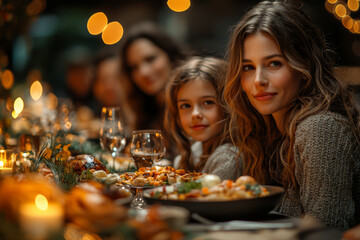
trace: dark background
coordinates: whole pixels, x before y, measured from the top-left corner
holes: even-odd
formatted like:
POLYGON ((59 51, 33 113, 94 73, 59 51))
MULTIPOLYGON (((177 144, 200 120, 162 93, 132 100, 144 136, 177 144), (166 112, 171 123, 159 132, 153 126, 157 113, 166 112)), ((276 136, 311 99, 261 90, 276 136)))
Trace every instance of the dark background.
MULTIPOLYGON (((149 20, 159 24, 174 37, 198 53, 220 57, 224 57, 231 27, 237 23, 247 9, 259 2, 255 0, 191 0, 192 5, 188 10, 182 13, 177 13, 170 10, 166 4, 166 0, 90 0, 86 1, 80 0, 47 0, 45 10, 35 17, 29 17, 21 14, 21 8, 31 1, 8 1, 2 0, 2 10, 7 2, 13 2, 20 10, 13 16, 17 19, 16 26, 3 25, 0 34, 1 47, 8 55, 9 59, 7 68, 14 70, 17 82, 26 80, 26 76, 31 69, 38 69, 42 74, 42 79, 53 86, 55 93, 63 88, 66 67, 69 62, 74 62, 92 58, 101 48, 110 48, 117 52, 121 42, 108 47, 103 43, 100 35, 94 36, 89 34, 86 28, 87 21, 92 14, 101 11, 107 15, 109 22, 118 21, 124 26, 124 36, 128 28, 139 22, 149 20)), ((324 0, 304 0, 302 1, 293 1, 303 5, 303 9, 320 28, 324 33, 329 43, 338 54, 336 64, 343 66, 360 66, 360 34, 353 34, 343 27, 341 22, 325 9, 324 0)), ((360 10, 350 16, 354 18, 360 18, 360 10)))

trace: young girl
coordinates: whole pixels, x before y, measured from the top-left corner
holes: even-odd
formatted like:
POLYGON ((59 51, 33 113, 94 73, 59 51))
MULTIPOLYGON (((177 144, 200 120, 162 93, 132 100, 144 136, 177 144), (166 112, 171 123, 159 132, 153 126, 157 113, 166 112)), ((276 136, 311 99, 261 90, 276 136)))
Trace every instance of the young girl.
POLYGON ((226 68, 227 64, 222 60, 210 57, 193 57, 180 67, 175 70, 169 83, 166 90, 166 110, 165 127, 174 139, 181 154, 175 159, 174 164, 175 168, 180 168, 218 175, 222 179, 230 179, 234 180, 240 175, 237 164, 237 148, 229 143, 228 133, 223 129, 228 129, 229 117, 227 111, 222 105, 221 101, 222 91, 221 84, 226 75, 226 68), (199 157, 192 151, 196 145, 201 147, 201 156, 199 157), (195 145, 190 146, 196 141, 195 145))
POLYGON ((360 222, 360 156, 358 120, 359 115, 352 104, 349 94, 334 75, 332 62, 322 36, 306 15, 299 9, 284 3, 263 1, 248 12, 234 29, 229 46, 229 68, 224 93, 225 99, 232 111, 231 126, 238 131, 231 136, 242 152, 244 161, 244 173, 253 176, 261 183, 280 183, 285 187, 286 192, 279 208, 280 212, 294 217, 309 216, 332 227, 344 230, 360 222))

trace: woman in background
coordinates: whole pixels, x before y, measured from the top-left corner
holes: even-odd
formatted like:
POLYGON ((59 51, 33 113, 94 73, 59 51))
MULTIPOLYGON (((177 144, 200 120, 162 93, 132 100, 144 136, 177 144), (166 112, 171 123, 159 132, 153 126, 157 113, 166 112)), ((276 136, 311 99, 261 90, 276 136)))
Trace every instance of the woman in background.
POLYGON ((179 63, 187 57, 182 47, 169 36, 169 35, 156 25, 148 22, 133 26, 127 33, 127 37, 122 45, 121 54, 121 60, 122 68, 127 77, 129 89, 126 96, 126 100, 129 104, 136 117, 132 127, 135 130, 154 128, 163 129, 164 105, 164 93, 165 85, 169 80, 171 72, 179 63))
POLYGON ((263 1, 249 11, 234 29, 229 46, 229 67, 224 96, 232 111, 231 135, 244 157, 244 174, 250 175, 263 184, 282 184, 286 190, 278 211, 293 217, 310 217, 339 230, 345 230, 360 222, 360 172, 359 115, 351 101, 349 94, 333 73, 333 64, 322 35, 301 10, 288 4, 277 1, 263 1))
MULTIPOLYGON (((134 117, 133 121, 129 124, 129 128, 133 130, 150 129, 157 129, 164 130, 165 90, 165 86, 169 80, 172 70, 183 60, 185 60, 187 55, 183 48, 163 30, 158 26, 149 22, 145 22, 134 26, 127 33, 127 37, 124 41, 121 51, 121 59, 122 69, 126 76, 125 82, 127 89, 125 101, 128 103, 134 117)), ((170 138, 165 135, 167 152, 165 158, 172 159, 175 155, 175 150, 169 140, 170 138)))

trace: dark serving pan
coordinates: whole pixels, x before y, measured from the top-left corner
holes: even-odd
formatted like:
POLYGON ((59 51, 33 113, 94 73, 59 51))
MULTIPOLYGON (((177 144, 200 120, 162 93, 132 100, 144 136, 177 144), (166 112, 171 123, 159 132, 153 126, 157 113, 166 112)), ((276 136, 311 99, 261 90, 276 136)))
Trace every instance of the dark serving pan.
POLYGON ((265 215, 275 208, 279 203, 285 190, 281 187, 264 185, 270 193, 270 195, 261 198, 245 199, 226 201, 212 201, 190 200, 163 200, 150 197, 150 193, 157 190, 160 191, 164 187, 144 190, 143 196, 147 204, 152 204, 171 205, 183 207, 187 209, 192 213, 196 213, 204 217, 217 221, 239 219, 254 219, 265 215))

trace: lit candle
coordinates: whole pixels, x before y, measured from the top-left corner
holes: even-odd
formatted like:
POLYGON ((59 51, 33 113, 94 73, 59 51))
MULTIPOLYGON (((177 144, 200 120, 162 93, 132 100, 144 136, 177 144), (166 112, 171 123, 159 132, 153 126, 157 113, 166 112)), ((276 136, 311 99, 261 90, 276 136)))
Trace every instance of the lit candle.
POLYGON ((13 168, 4 167, 4 163, 1 159, 0 162, 0 175, 1 177, 5 176, 12 175, 13 170, 11 169, 13 168))
POLYGON ((40 194, 38 194, 35 199, 35 202, 25 203, 21 205, 19 210, 20 218, 19 216, 20 223, 25 233, 37 239, 45 239, 51 232, 55 233, 60 231, 63 225, 64 217, 64 212, 63 208, 60 204, 52 202, 48 203, 46 197, 40 194))
POLYGON ((7 165, 9 165, 7 160, 6 157, 6 150, 0 150, 0 177, 6 176, 8 175, 12 175, 13 170, 7 165))

